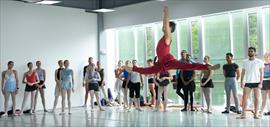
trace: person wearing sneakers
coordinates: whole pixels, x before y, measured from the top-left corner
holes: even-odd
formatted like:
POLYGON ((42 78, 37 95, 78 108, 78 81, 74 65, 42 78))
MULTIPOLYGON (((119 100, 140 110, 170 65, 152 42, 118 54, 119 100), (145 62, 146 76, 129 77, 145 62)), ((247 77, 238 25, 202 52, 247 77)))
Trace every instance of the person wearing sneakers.
POLYGON ((248 54, 249 58, 243 61, 243 67, 241 75, 241 86, 244 90, 243 91, 243 96, 242 109, 243 107, 242 113, 238 119, 245 119, 246 117, 246 113, 247 101, 251 91, 253 90, 254 94, 254 100, 255 98, 254 105, 255 110, 254 115, 254 119, 259 119, 259 112, 258 114, 260 90, 262 88, 263 78, 263 71, 264 65, 263 61, 256 58, 255 59, 256 53, 256 48, 252 47, 249 47, 248 50, 248 54))
POLYGON ((233 54, 231 53, 227 53, 226 56, 227 65, 226 63, 223 67, 223 72, 225 79, 225 85, 224 85, 226 96, 226 110, 221 113, 225 114, 229 113, 230 109, 230 104, 231 92, 232 90, 233 97, 234 99, 235 109, 236 107, 235 111, 237 114, 241 114, 240 110, 239 109, 239 102, 237 94, 237 82, 240 77, 240 73, 239 66, 235 63, 233 61, 233 54))
POLYGON ((1 116, 3 117, 8 115, 8 105, 10 94, 12 97, 13 115, 16 116, 17 116, 16 111, 15 113, 16 107, 16 96, 19 88, 18 85, 19 82, 18 77, 17 71, 13 69, 14 63, 13 61, 9 61, 8 64, 8 69, 2 72, 2 83, 1 81, 2 88, 2 92, 4 96, 5 100, 4 104, 5 106, 4 111, 6 112, 1 116))

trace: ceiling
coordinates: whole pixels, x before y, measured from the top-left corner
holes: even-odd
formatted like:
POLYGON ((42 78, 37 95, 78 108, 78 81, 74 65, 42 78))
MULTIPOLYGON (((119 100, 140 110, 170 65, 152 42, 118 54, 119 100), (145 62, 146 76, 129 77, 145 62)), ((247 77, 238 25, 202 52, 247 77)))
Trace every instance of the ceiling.
MULTIPOLYGON (((110 9, 122 6, 125 6, 142 2, 151 1, 149 0, 56 0, 61 2, 53 5, 59 6, 75 8, 85 9, 87 11, 96 10, 94 9, 99 9, 103 8, 110 9)), ((42 1, 40 0, 17 0, 15 1, 20 1, 29 2, 42 1)))

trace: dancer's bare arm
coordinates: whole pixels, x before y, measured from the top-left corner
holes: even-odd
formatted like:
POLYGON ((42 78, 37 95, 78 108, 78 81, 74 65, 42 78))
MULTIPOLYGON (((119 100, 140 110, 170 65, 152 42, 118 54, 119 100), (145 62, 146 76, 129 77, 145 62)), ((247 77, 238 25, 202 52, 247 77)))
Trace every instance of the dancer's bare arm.
POLYGON ((170 45, 171 41, 171 32, 169 24, 169 11, 167 6, 164 6, 163 13, 163 21, 164 33, 166 41, 166 45, 170 45))

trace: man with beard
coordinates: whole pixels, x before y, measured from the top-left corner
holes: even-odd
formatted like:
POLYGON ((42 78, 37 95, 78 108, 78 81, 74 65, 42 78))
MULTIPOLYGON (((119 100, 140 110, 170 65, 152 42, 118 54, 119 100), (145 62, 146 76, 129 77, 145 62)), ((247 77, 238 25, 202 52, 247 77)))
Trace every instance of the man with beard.
POLYGON ((243 61, 243 67, 241 77, 241 86, 244 90, 243 89, 243 94, 242 109, 243 107, 242 113, 240 117, 237 118, 240 119, 245 119, 246 117, 246 107, 248 98, 252 89, 253 89, 254 95, 255 96, 254 99, 255 99, 254 104, 255 111, 254 114, 254 119, 259 119, 258 109, 259 107, 259 102, 260 88, 262 88, 263 76, 263 71, 264 65, 263 61, 256 58, 255 59, 256 53, 256 49, 253 47, 249 47, 248 50, 248 54, 249 58, 243 61), (244 83, 244 79, 245 77, 245 81, 244 83))

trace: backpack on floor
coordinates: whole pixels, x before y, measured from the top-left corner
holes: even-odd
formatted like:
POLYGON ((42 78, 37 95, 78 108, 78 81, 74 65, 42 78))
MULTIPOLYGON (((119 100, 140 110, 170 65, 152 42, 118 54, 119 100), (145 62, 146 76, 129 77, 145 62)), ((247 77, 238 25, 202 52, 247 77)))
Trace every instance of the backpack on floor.
POLYGON ((108 93, 108 98, 111 102, 113 99, 113 97, 110 89, 109 87, 107 91, 108 93))
POLYGON ((100 100, 101 106, 106 106, 107 104, 106 100, 103 98, 100 100))

